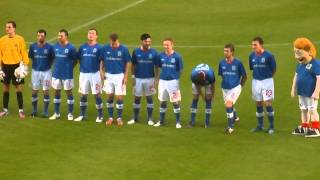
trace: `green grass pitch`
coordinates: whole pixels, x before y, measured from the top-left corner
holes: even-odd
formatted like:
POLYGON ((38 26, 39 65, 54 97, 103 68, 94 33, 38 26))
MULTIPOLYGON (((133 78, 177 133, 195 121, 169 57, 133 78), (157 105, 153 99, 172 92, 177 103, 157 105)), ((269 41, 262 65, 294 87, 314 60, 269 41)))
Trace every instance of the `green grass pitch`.
MULTIPOLYGON (((182 129, 175 129, 173 112, 170 104, 167 113, 167 126, 159 128, 148 127, 144 122, 130 127, 126 124, 123 128, 105 126, 94 122, 96 113, 93 98, 89 96, 88 120, 80 123, 66 121, 66 100, 63 94, 62 119, 58 121, 36 118, 22 121, 18 119, 14 89, 11 90, 9 108, 10 116, 0 119, 0 179, 6 180, 17 179, 161 179, 316 179, 320 178, 319 169, 320 139, 308 139, 291 135, 291 131, 299 122, 298 100, 290 98, 291 83, 296 63, 293 56, 292 43, 296 37, 305 36, 316 42, 318 48, 320 41, 320 2, 316 0, 297 1, 293 0, 236 0, 232 1, 218 0, 141 0, 107 0, 85 1, 30 0, 26 1, 16 0, 0 0, 0 18, 1 34, 3 35, 6 21, 10 19, 17 21, 17 33, 23 35, 28 42, 34 42, 37 29, 44 28, 48 31, 48 39, 54 39, 61 28, 74 29, 70 36, 70 41, 78 46, 86 41, 86 35, 88 27, 96 27, 99 32, 99 42, 105 44, 109 33, 116 32, 120 35, 120 41, 130 47, 130 51, 140 43, 139 38, 141 33, 148 32, 152 35, 154 48, 163 52, 161 39, 170 35, 175 41, 176 49, 184 58, 184 71, 181 79, 182 103, 182 129), (189 118, 189 106, 191 102, 191 85, 189 77, 192 68, 198 63, 209 63, 217 73, 218 62, 223 56, 223 45, 230 41, 236 45, 236 56, 242 60, 248 73, 248 80, 236 105, 241 121, 236 127, 235 134, 227 135, 223 132, 227 122, 220 87, 220 76, 216 84, 216 93, 213 106, 212 127, 208 129, 203 128, 204 104, 201 100, 195 129, 185 128, 189 118), (271 137, 265 133, 252 134, 248 131, 256 126, 255 106, 251 98, 251 74, 248 67, 248 56, 251 50, 250 46, 251 40, 256 35, 263 36, 267 48, 275 55, 278 67, 275 77, 275 99, 274 103, 276 132, 271 137), (85 26, 89 22, 93 23, 85 26)), ((132 113, 132 93, 131 82, 128 82, 124 114, 124 120, 130 120, 132 113)), ((25 113, 30 114, 31 108, 30 75, 24 87, 25 113)), ((78 76, 78 65, 75 69, 75 116, 79 115, 78 76)), ((155 98, 154 120, 159 118, 157 98, 155 98)), ((145 121, 146 111, 142 108, 141 123, 145 121)), ((42 99, 38 103, 42 111, 42 99)), ((49 112, 54 112, 52 103, 49 112)), ((2 94, 0 102, 2 107, 2 94)))

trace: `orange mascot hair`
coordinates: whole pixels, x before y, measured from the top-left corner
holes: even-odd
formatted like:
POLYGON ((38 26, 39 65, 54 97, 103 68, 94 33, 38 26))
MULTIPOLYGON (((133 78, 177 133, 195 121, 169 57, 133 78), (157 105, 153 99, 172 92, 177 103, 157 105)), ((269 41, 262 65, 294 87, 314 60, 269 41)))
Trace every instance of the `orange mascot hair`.
POLYGON ((297 38, 294 42, 293 44, 295 48, 304 50, 308 52, 310 52, 310 57, 311 55, 314 59, 316 56, 316 49, 314 45, 309 39, 305 38, 297 38))

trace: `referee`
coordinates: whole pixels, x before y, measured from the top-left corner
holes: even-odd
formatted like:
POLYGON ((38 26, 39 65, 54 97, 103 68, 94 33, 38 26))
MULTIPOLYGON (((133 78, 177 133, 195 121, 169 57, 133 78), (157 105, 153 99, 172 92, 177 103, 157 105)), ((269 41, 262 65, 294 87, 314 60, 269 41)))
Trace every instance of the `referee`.
POLYGON ((0 71, 0 78, 4 85, 3 90, 3 110, 0 114, 0 118, 8 115, 9 92, 10 88, 10 82, 15 86, 16 90, 17 99, 19 110, 19 117, 24 120, 25 116, 23 110, 23 101, 22 88, 22 84, 24 84, 24 80, 17 79, 14 74, 15 69, 19 67, 20 61, 22 61, 26 68, 29 62, 28 55, 26 51, 26 47, 25 42, 23 37, 16 34, 15 29, 16 31, 16 23, 13 21, 7 21, 5 29, 7 35, 0 38, 0 64, 1 62, 0 71))

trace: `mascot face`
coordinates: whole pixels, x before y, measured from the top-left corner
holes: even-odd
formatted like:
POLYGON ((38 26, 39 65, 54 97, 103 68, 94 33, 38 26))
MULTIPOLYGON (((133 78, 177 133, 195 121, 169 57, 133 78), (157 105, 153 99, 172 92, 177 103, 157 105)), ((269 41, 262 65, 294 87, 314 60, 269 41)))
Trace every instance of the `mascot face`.
POLYGON ((306 51, 302 49, 294 48, 294 51, 295 57, 299 63, 301 63, 305 64, 306 62, 307 57, 309 56, 309 52, 306 51))
POLYGON ((305 64, 307 63, 311 60, 316 57, 316 51, 315 47, 311 41, 309 39, 305 38, 298 38, 294 41, 293 46, 294 46, 294 50, 295 58, 299 61, 297 62, 305 64))

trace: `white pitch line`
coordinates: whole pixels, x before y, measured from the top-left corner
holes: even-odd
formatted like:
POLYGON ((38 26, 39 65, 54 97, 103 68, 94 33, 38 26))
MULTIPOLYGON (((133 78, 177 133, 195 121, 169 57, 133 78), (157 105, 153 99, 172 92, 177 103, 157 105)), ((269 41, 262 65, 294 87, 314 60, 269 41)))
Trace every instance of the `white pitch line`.
MULTIPOLYGON (((90 21, 88 21, 88 22, 73 28, 68 31, 70 33, 76 32, 77 31, 83 28, 93 24, 102 20, 110 17, 114 15, 122 12, 126 10, 139 4, 144 2, 146 0, 139 0, 130 4, 118 9, 106 14, 105 14, 90 21)), ((48 40, 48 42, 51 42, 57 39, 56 37, 48 40)))
MULTIPOLYGON (((197 49, 206 48, 223 48, 224 45, 176 45, 173 47, 182 48, 186 48, 184 49, 193 48, 199 48, 197 49)), ((269 44, 264 44, 264 46, 269 47, 277 47, 284 46, 282 47, 291 46, 294 44, 290 43, 271 43, 269 44)), ((235 44, 236 47, 243 48, 251 48, 251 46, 248 42, 248 44, 235 44)), ((140 46, 139 44, 135 45, 126 45, 127 47, 134 48, 140 46)), ((152 47, 158 48, 162 48, 164 46, 160 45, 152 45, 152 47)), ((316 44, 320 44, 320 41, 315 41, 312 43, 316 44)), ((34 42, 25 42, 28 44, 32 44, 34 42)), ((72 45, 79 46, 80 46, 80 44, 74 44, 72 45)))

